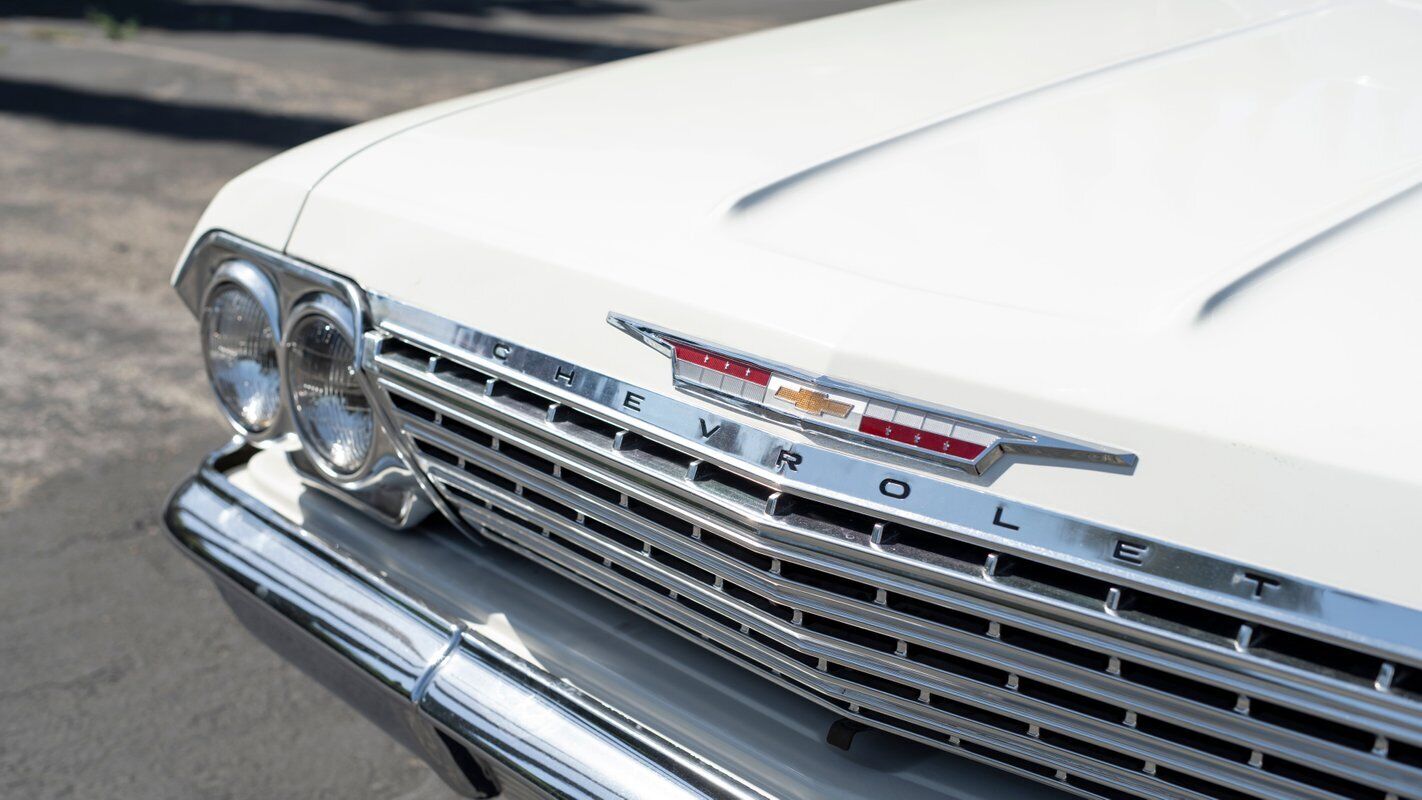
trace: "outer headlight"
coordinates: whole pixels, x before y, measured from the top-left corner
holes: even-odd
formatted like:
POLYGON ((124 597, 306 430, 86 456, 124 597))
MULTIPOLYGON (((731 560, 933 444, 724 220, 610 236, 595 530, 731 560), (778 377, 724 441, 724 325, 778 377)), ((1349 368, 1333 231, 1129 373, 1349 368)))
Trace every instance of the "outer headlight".
POLYGON ((299 436, 316 463, 337 479, 354 477, 365 467, 370 457, 375 436, 375 419, 369 400, 361 386, 355 361, 355 332, 352 328, 349 310, 331 295, 321 295, 316 300, 301 304, 293 313, 286 337, 286 374, 291 413, 299 436))
POLYGON ((202 315, 204 355, 210 382, 222 408, 234 425, 247 434, 261 434, 273 426, 280 412, 280 371, 278 365, 276 325, 276 294, 267 278, 253 266, 244 262, 229 262, 220 268, 205 299, 202 315))

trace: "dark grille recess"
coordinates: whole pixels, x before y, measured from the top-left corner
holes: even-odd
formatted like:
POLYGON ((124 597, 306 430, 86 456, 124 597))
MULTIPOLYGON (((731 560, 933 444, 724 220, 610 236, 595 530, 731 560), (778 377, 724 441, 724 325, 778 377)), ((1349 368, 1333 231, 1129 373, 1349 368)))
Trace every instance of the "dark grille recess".
POLYGON ((1419 670, 1342 646, 1042 560, 995 551, 983 543, 795 495, 557 400, 552 395, 413 341, 390 337, 375 358, 388 409, 421 458, 421 466, 463 520, 480 532, 711 646, 790 689, 882 728, 1093 797, 1323 798, 1422 799, 1422 744, 1384 735, 1364 716, 1321 706, 1283 682, 1250 678, 1250 664, 1273 674, 1289 670, 1421 715, 1422 703, 1412 692, 1419 670), (767 530, 820 537, 930 566, 946 578, 939 586, 796 546, 792 535, 764 536, 767 530), (1190 648, 1215 648, 1212 661, 1192 658, 1190 648), (1239 662, 1237 670, 1219 667, 1220 653, 1239 662), (1144 632, 1162 635, 1171 646, 1155 646, 1144 632))

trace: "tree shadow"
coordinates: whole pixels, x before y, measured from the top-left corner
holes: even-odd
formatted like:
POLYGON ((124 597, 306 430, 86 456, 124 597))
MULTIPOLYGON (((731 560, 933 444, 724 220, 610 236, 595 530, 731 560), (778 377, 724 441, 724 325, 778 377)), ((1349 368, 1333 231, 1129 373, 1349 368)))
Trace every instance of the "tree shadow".
POLYGON ((514 11, 527 14, 567 17, 600 16, 649 13, 650 9, 646 4, 617 0, 336 0, 372 10, 388 13, 407 13, 430 12, 486 17, 497 11, 514 11))
POLYGON ((0 113, 10 113, 48 119, 56 122, 113 128, 184 139, 231 142, 284 149, 354 124, 355 120, 295 114, 277 114, 219 105, 175 103, 121 95, 96 92, 55 84, 0 78, 0 113))
MULTIPOLYGON (((310 36, 349 40, 391 47, 547 57, 593 63, 641 55, 655 49, 549 36, 514 33, 432 23, 397 14, 376 20, 298 9, 283 9, 227 3, 189 3, 178 0, 5 0, 0 3, 0 18, 31 17, 67 19, 81 19, 98 12, 116 20, 135 20, 144 28, 178 32, 234 32, 310 36)), ((611 0, 551 0, 547 3, 504 1, 496 5, 530 11, 546 5, 549 10, 533 12, 572 14, 584 7, 583 13, 626 13, 614 9, 638 7, 611 0)), ((346 0, 351 3, 372 8, 379 4, 411 2, 415 11, 437 6, 469 10, 479 5, 451 0, 346 0)))

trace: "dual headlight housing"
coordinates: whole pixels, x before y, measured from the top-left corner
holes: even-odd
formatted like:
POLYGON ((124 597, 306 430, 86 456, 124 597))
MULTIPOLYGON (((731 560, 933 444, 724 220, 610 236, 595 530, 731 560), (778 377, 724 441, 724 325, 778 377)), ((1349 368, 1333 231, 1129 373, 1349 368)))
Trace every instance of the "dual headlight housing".
POLYGON ((174 286, 198 316, 207 373, 218 404, 237 434, 253 446, 286 449, 293 465, 307 482, 358 506, 387 523, 401 528, 418 521, 429 509, 424 493, 382 423, 380 411, 371 399, 374 389, 362 367, 365 311, 364 296, 350 281, 217 231, 202 238, 178 272, 174 286))

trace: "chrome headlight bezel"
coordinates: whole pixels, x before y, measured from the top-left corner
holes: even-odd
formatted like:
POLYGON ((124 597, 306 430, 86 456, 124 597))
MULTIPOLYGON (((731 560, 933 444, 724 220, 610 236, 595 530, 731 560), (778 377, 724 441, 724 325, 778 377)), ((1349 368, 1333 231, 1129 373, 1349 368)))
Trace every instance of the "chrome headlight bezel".
POLYGON ((306 485, 353 506, 392 527, 403 528, 416 524, 431 512, 430 489, 410 466, 414 459, 390 433, 393 429, 383 407, 376 401, 376 388, 366 368, 367 322, 370 318, 365 293, 353 281, 275 251, 246 241, 224 231, 210 231, 197 241, 174 275, 173 284, 180 297, 199 320, 208 295, 224 281, 255 287, 265 312, 274 320, 280 375, 280 407, 275 423, 258 434, 234 424, 238 436, 259 448, 282 449, 306 485), (371 405, 374 424, 373 440, 363 464, 354 472, 342 473, 328 468, 305 449, 292 416, 288 389, 286 336, 293 324, 312 312, 312 302, 319 300, 325 315, 333 317, 350 337, 358 383, 371 405))
POLYGON ((225 418, 237 434, 253 442, 264 441, 280 434, 285 404, 282 396, 280 363, 282 342, 280 302, 276 285, 269 276, 249 261, 231 258, 218 266, 204 290, 197 314, 199 322, 204 365, 210 387, 225 418), (252 427, 245 424, 223 398, 214 372, 211 351, 211 338, 208 334, 208 310, 217 293, 232 287, 244 291, 253 297, 262 311, 271 334, 278 374, 275 402, 277 407, 270 423, 260 427, 252 427))
POLYGON ((282 395, 287 407, 292 426, 309 459, 324 476, 338 484, 351 485, 367 475, 375 457, 379 425, 375 418, 376 404, 365 385, 358 377, 360 370, 359 351, 361 336, 355 324, 353 311, 330 293, 321 293, 299 300, 289 313, 283 333, 282 352, 282 395), (351 362, 346 366, 356 378, 355 387, 370 409, 370 442, 358 463, 349 469, 341 469, 322 448, 315 433, 304 423, 299 409, 292 365, 294 336, 300 327, 313 318, 319 318, 329 324, 351 344, 351 362))

